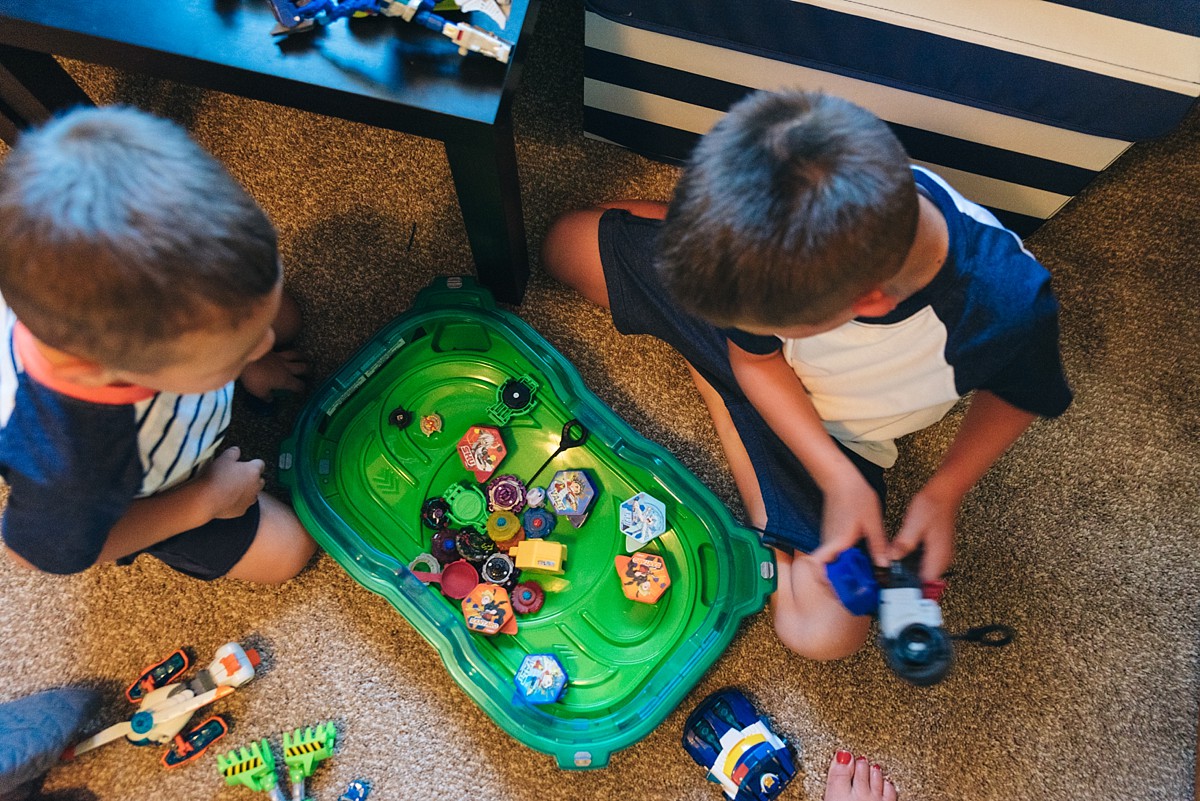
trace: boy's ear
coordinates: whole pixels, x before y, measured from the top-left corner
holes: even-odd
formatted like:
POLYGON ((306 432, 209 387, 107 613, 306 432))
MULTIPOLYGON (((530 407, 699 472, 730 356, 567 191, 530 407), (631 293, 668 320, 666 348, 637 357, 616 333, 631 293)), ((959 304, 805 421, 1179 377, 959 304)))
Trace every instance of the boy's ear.
POLYGON ((884 316, 894 310, 900 301, 878 287, 867 292, 851 305, 856 317, 864 317, 871 318, 884 316))

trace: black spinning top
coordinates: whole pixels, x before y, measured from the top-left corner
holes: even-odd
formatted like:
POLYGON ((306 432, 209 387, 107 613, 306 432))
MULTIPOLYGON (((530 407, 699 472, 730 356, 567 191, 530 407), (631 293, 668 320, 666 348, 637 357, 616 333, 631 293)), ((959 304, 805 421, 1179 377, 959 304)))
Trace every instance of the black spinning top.
POLYGON ((509 409, 519 411, 526 408, 532 400, 532 389, 527 385, 516 379, 510 379, 502 385, 500 393, 501 402, 509 409))

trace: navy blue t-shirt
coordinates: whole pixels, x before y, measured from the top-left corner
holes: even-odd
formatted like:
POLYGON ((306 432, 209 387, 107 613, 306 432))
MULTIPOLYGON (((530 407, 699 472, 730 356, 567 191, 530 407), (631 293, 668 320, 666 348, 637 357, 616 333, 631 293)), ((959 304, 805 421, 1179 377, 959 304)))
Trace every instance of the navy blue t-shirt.
POLYGON ((40 570, 61 574, 80 572, 95 563, 114 524, 122 518, 133 500, 170 489, 195 476, 215 456, 229 424, 233 384, 202 394, 149 393, 135 402, 94 402, 73 397, 36 380, 21 358, 15 339, 21 333, 14 314, 0 299, 0 475, 11 489, 0 528, 6 546, 40 570))
POLYGON ((948 227, 949 248, 945 263, 932 282, 881 318, 858 318, 832 331, 801 339, 751 335, 737 330, 725 331, 730 340, 745 351, 762 354, 780 351, 800 378, 828 432, 847 447, 881 466, 890 467, 896 459, 894 439, 938 421, 964 394, 979 389, 989 391, 1016 407, 1045 417, 1059 416, 1073 399, 1062 369, 1058 346, 1057 302, 1051 290, 1049 273, 991 213, 963 197, 933 173, 914 166, 918 188, 942 212, 948 227))

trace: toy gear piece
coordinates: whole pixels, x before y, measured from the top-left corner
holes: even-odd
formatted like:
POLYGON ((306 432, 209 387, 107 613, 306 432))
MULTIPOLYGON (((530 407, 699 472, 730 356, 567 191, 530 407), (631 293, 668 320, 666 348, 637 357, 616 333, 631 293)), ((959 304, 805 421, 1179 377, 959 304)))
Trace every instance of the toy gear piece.
POLYGON ((517 585, 521 573, 515 566, 511 557, 504 553, 495 553, 488 557, 484 562, 481 568, 481 577, 486 581, 501 586, 510 591, 517 585))
POLYGON ((516 475, 506 474, 493 477, 486 486, 487 507, 490 512, 503 511, 518 513, 524 507, 526 500, 526 487, 516 475))
POLYGON ((543 539, 552 533, 556 524, 556 516, 548 510, 543 508, 526 509, 522 516, 522 528, 526 537, 533 539, 543 539))
POLYGON ((442 529, 433 536, 431 544, 431 553, 440 564, 444 566, 461 558, 457 545, 455 532, 450 529, 442 529))
POLYGON ((458 532, 456 538, 456 546, 461 557, 472 562, 481 562, 497 551, 497 545, 491 538, 470 527, 465 527, 458 532))
POLYGON ((497 389, 496 402, 487 409, 488 416, 499 425, 506 425, 512 417, 527 414, 537 405, 535 394, 539 386, 530 375, 524 375, 518 378, 511 378, 503 382, 497 389))
POLYGON ((536 581, 526 581, 517 584, 511 596, 511 602, 515 612, 522 615, 535 613, 541 609, 544 603, 545 591, 536 581))
POLYGON ((423 525, 436 531, 445 527, 449 521, 450 505, 444 498, 435 496, 427 499, 422 505, 420 512, 420 518, 423 525))

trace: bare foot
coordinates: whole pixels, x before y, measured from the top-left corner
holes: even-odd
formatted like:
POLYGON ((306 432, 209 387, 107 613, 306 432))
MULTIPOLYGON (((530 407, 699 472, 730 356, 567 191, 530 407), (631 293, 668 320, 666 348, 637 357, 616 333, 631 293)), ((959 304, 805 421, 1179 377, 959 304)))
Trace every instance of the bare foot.
POLYGON ((898 795, 894 784, 884 777, 882 766, 870 763, 865 757, 854 758, 849 751, 837 751, 829 769, 824 801, 897 801, 898 795))

